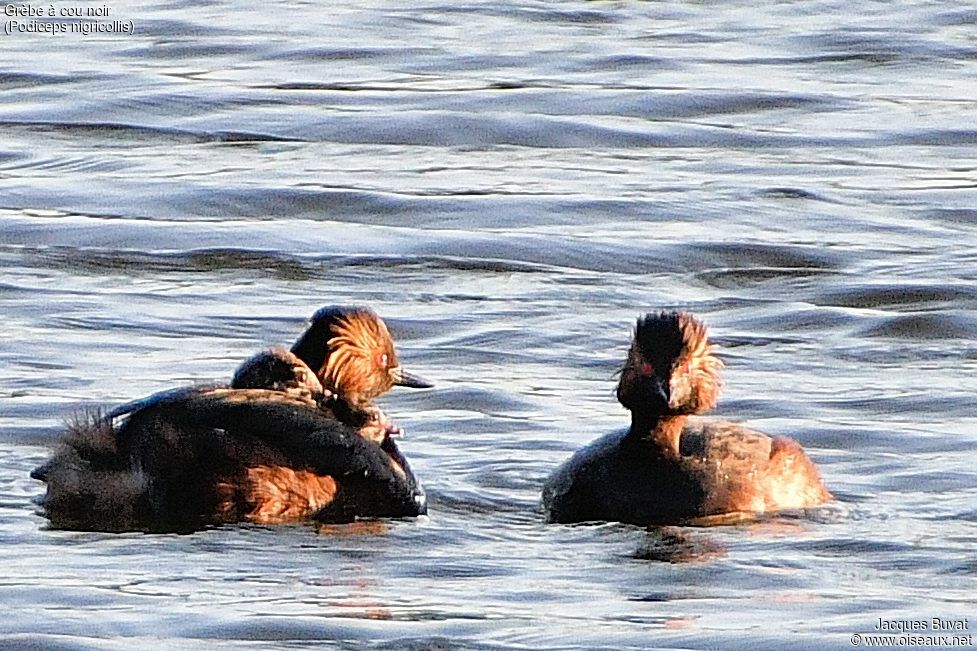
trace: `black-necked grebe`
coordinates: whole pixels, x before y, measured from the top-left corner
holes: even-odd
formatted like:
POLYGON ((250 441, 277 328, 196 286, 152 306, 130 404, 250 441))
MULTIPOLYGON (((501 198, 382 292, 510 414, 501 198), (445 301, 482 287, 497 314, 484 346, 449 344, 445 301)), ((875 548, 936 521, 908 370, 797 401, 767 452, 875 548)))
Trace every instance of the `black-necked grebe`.
POLYGON ((361 435, 381 443, 387 435, 400 432, 372 402, 395 386, 426 388, 432 386, 426 380, 405 371, 398 362, 392 338, 385 324, 371 309, 359 307, 325 307, 314 313, 309 327, 289 351, 273 348, 253 356, 239 367, 230 383, 233 388, 266 388, 286 391, 317 400, 321 408, 333 414, 335 418, 359 431, 361 435))
POLYGON ((86 418, 69 425, 63 442, 50 461, 31 474, 48 484, 42 508, 54 527, 91 530, 190 530, 211 524, 239 521, 270 523, 307 518, 333 522, 348 521, 356 517, 407 517, 426 513, 426 496, 390 435, 397 431, 371 401, 396 384, 421 387, 431 384, 401 371, 387 326, 372 311, 362 308, 326 308, 316 313, 310 326, 290 352, 275 348, 255 356, 239 368, 230 386, 189 387, 160 393, 115 409, 105 416, 86 418))
POLYGON ((709 343, 705 326, 689 313, 665 312, 640 318, 616 394, 621 404, 631 411, 631 429, 606 435, 576 453, 549 478, 543 492, 543 505, 551 522, 616 521, 638 524, 674 524, 714 516, 768 512, 817 506, 833 498, 823 484, 817 469, 798 443, 785 437, 771 437, 727 421, 689 420, 688 415, 704 413, 715 406, 722 383, 720 373, 723 366, 709 343))

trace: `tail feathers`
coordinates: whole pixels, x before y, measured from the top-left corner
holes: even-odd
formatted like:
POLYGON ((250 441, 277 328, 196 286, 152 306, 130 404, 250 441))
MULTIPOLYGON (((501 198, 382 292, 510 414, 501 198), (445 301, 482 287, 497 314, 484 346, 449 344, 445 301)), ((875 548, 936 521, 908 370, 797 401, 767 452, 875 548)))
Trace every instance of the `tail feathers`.
POLYGON ((64 446, 72 448, 77 451, 78 455, 96 467, 105 468, 118 468, 124 465, 124 460, 119 458, 116 436, 111 419, 96 411, 83 413, 74 417, 67 423, 65 437, 63 441, 64 446))
POLYGON ((53 473, 57 473, 62 468, 87 466, 93 470, 105 470, 120 469, 123 465, 122 460, 118 458, 118 450, 114 432, 110 420, 105 418, 98 412, 86 412, 74 417, 66 423, 66 430, 61 444, 52 459, 31 471, 30 476, 40 481, 49 482, 53 473))
POLYGON ((47 493, 42 502, 43 511, 55 528, 112 531, 140 529, 150 512, 150 496, 148 479, 140 470, 132 468, 118 456, 114 435, 110 422, 97 415, 88 414, 69 423, 64 441, 49 462, 31 472, 31 476, 47 483, 47 493))

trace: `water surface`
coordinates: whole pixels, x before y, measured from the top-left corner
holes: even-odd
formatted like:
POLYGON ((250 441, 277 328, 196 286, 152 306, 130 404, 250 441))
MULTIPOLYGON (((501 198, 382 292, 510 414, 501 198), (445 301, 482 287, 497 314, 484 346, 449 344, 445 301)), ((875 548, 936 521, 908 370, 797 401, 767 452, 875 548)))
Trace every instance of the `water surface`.
POLYGON ((326 9, 314 3, 176 2, 111 4, 111 19, 131 21, 135 34, 0 36, 0 562, 0 645, 15 648, 259 648, 428 649, 851 648, 852 633, 872 633, 877 621, 967 617, 977 627, 977 431, 973 397, 977 388, 977 152, 975 11, 919 1, 860 4, 811 0, 773 4, 670 2, 462 2, 405 6, 379 1, 326 9), (115 535, 50 531, 33 509, 43 487, 27 474, 49 454, 67 417, 174 386, 228 377, 238 362, 262 346, 293 341, 315 308, 368 303, 388 319, 406 366, 438 382, 435 391, 393 391, 381 404, 409 431, 402 447, 430 493, 429 518, 342 527, 225 527, 189 535, 115 535), (716 413, 803 443, 840 502, 818 513, 708 529, 545 525, 537 501, 542 482, 575 448, 628 421, 612 390, 636 315, 656 308, 690 308, 710 325, 727 364, 727 389, 716 413))

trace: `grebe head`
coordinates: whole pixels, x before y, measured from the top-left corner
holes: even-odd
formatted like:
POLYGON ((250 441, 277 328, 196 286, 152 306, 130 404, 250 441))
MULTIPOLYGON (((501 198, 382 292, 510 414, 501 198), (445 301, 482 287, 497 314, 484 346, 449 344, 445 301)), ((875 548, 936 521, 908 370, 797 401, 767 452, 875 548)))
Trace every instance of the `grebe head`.
POLYGON ((430 382, 404 371, 398 362, 392 338, 385 324, 374 311, 363 307, 325 307, 316 312, 309 327, 290 350, 312 369, 325 387, 352 405, 365 408, 378 396, 388 391, 395 385, 419 388, 433 387, 430 382))
POLYGON ((231 382, 231 387, 235 389, 261 389, 281 391, 312 397, 322 395, 324 390, 320 380, 308 366, 294 354, 282 348, 274 347, 248 358, 236 371, 231 382))
POLYGON ((722 384, 721 371, 724 363, 714 355, 716 347, 709 343, 705 326, 689 313, 679 312, 648 313, 639 319, 626 364, 622 370, 617 393, 619 402, 631 411, 647 415, 670 415, 703 413, 715 406, 722 384))

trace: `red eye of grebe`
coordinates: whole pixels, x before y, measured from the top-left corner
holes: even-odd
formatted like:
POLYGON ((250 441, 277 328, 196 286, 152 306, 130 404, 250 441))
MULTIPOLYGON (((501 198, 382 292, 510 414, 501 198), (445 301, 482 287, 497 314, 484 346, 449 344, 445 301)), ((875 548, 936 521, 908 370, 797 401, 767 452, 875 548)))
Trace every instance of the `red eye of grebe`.
POLYGON ((654 368, 652 364, 648 362, 642 362, 640 366, 640 374, 644 377, 651 377, 654 373, 654 368))
POLYGON ((385 369, 388 365, 388 356, 385 352, 383 355, 382 353, 378 359, 378 360, 380 367, 385 369))

